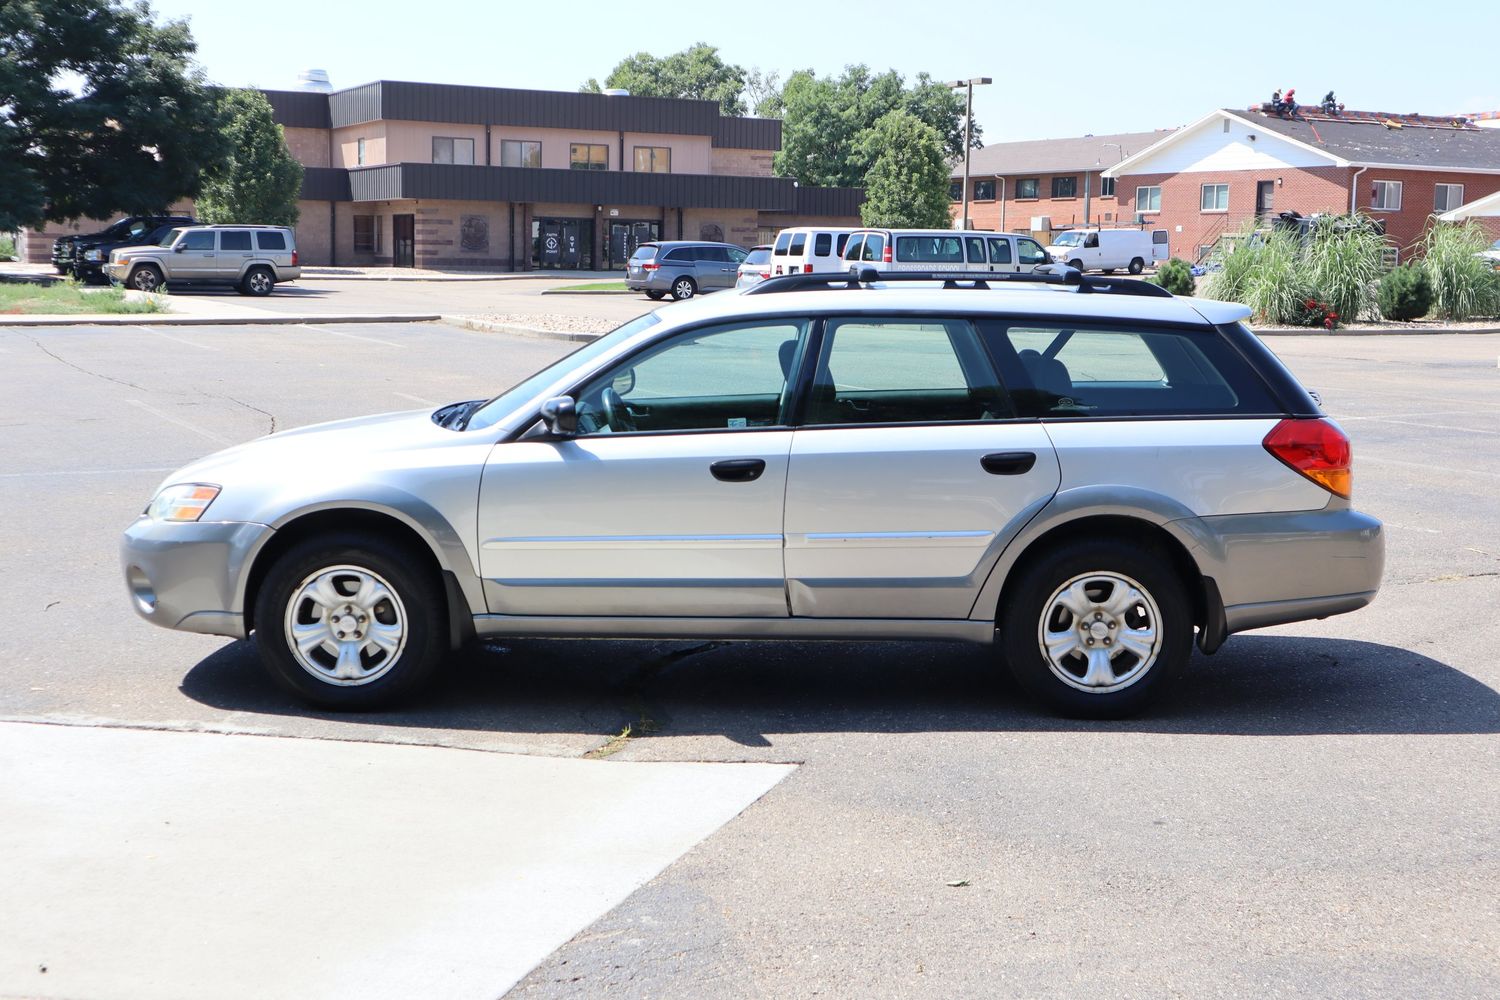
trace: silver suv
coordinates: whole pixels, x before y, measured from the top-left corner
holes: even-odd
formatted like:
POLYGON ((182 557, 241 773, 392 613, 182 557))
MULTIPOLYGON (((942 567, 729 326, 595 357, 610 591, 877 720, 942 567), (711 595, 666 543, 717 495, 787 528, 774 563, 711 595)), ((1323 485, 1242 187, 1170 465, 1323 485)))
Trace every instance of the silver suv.
POLYGON ((114 250, 103 270, 110 280, 147 293, 166 286, 209 284, 232 285, 245 295, 268 296, 277 284, 301 277, 294 231, 284 226, 209 225, 173 228, 155 245, 114 250))
POLYGON ((994 645, 1025 687, 1064 714, 1112 718, 1139 710, 1187 667, 1193 645, 1212 654, 1232 632, 1353 611, 1374 599, 1384 566, 1381 522, 1352 509, 1350 441, 1244 323, 1243 306, 1172 296, 1150 284, 1067 274, 973 277, 802 275, 771 279, 742 294, 674 305, 632 321, 496 397, 279 433, 210 457, 170 475, 122 540, 123 570, 136 611, 162 627, 245 638, 251 631, 273 678, 318 706, 350 709, 390 704, 415 692, 465 638, 477 635, 758 639, 947 639, 994 645))
POLYGON ((640 244, 627 263, 626 285, 630 290, 644 291, 649 298, 657 301, 669 294, 675 300, 689 299, 699 293, 735 287, 739 267, 747 258, 748 250, 729 244, 691 241, 661 241, 640 244))

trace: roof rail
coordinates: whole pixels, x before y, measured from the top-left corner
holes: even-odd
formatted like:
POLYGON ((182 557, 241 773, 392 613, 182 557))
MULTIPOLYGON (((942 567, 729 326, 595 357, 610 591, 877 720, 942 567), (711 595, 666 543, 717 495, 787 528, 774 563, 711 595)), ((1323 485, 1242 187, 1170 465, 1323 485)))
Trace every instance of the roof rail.
POLYGON ((846 272, 805 273, 784 275, 766 279, 744 291, 746 295, 839 288, 854 289, 899 282, 941 282, 944 289, 968 288, 987 291, 994 285, 1014 285, 1039 284, 1071 287, 1080 293, 1109 293, 1155 297, 1174 297, 1165 288, 1145 281, 1111 277, 1090 277, 1067 265, 1040 265, 1031 273, 945 271, 897 271, 881 272, 871 267, 852 267, 846 272))

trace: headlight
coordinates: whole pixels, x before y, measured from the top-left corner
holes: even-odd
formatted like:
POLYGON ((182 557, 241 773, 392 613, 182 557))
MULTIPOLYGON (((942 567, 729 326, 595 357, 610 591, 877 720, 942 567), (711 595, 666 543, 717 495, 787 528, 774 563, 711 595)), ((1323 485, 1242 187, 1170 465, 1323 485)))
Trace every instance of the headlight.
POLYGON ((191 522, 199 520, 208 507, 220 492, 220 487, 206 484, 178 484, 164 488, 151 502, 146 509, 146 516, 155 520, 191 522))
POLYGON ((86 261, 99 261, 103 259, 103 252, 97 249, 88 249, 83 256, 86 261))

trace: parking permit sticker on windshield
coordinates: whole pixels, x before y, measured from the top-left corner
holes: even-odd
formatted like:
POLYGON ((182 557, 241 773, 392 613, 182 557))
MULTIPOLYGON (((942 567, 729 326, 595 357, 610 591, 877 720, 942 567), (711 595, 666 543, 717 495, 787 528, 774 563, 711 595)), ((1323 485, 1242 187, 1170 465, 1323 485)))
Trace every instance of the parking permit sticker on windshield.
POLYGON ((747 418, 739 417, 733 417, 727 419, 727 428, 745 428, 747 425, 747 418))

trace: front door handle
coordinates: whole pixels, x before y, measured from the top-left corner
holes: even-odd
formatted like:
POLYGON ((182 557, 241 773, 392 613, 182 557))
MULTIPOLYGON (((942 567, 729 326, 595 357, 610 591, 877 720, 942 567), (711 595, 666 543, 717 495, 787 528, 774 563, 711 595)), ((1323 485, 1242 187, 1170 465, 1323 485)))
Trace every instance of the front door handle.
POLYGON ((981 466, 987 472, 994 475, 1020 475, 1030 471, 1035 466, 1036 456, 1034 452, 1006 452, 986 455, 981 458, 981 466))
POLYGON ((765 470, 766 462, 761 459, 737 459, 714 462, 710 467, 710 472, 716 479, 726 482, 752 482, 759 478, 765 470))

